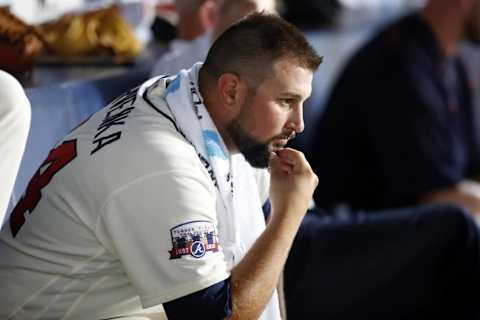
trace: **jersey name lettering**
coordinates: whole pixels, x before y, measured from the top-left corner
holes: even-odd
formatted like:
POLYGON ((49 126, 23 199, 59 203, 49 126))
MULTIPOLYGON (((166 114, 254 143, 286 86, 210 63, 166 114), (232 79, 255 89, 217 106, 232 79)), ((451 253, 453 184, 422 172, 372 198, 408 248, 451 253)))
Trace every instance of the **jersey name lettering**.
POLYGON ((125 120, 134 108, 132 105, 135 102, 138 88, 134 88, 124 94, 112 102, 105 117, 98 127, 92 143, 96 147, 89 153, 92 155, 107 145, 120 139, 121 135, 121 130, 116 131, 103 136, 105 132, 113 127, 121 126, 125 124, 125 120))

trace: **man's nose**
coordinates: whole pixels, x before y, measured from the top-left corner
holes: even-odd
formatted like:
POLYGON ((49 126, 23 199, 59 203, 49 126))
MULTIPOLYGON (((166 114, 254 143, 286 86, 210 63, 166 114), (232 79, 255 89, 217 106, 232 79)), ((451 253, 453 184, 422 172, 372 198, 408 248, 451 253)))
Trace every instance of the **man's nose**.
POLYGON ((291 128, 297 133, 302 133, 304 130, 303 110, 303 106, 301 106, 292 112, 291 123, 291 128))

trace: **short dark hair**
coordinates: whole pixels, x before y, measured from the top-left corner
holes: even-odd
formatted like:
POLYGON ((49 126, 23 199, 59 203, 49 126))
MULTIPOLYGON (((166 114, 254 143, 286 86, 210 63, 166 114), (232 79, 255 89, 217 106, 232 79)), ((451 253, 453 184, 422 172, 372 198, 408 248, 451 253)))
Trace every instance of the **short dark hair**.
POLYGON ((241 77, 252 78, 257 83, 270 75, 273 70, 273 63, 282 58, 292 58, 296 60, 299 66, 310 70, 315 71, 323 60, 310 45, 300 30, 277 15, 262 12, 251 14, 233 25, 220 35, 210 48, 202 69, 217 80, 223 73, 234 73, 241 77))

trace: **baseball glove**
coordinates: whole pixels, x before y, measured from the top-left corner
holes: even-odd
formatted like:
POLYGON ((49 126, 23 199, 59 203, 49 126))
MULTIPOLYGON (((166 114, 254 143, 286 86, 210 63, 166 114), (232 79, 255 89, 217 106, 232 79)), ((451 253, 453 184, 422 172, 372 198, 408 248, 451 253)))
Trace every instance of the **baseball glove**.
POLYGON ((42 51, 44 47, 41 37, 35 29, 14 15, 6 8, 0 6, 0 68, 14 74, 20 74, 30 69, 31 69, 34 60, 42 51))

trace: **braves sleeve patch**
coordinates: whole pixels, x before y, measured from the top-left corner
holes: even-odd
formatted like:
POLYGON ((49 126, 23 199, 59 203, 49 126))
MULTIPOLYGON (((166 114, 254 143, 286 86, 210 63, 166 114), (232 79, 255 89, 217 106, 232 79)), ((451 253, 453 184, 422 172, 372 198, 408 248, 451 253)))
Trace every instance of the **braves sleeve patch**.
POLYGON ((178 259, 185 255, 190 255, 195 258, 202 258, 208 251, 217 252, 219 247, 219 243, 217 231, 213 223, 208 221, 191 221, 176 226, 170 229, 172 244, 172 250, 169 251, 170 255, 170 259, 178 259))

